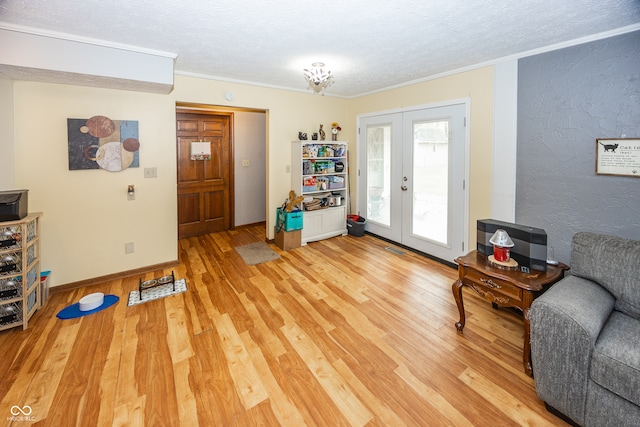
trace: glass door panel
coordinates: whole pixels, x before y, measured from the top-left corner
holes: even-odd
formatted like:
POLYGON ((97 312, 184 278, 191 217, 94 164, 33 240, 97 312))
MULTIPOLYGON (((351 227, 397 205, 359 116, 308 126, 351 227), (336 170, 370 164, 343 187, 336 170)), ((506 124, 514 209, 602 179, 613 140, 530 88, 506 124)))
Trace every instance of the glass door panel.
POLYGON ((448 221, 449 147, 449 120, 413 122, 413 162, 412 227, 411 234, 447 245, 448 241, 448 221))
POLYGON ((391 166, 390 158, 391 142, 391 125, 385 125, 383 126, 373 126, 367 128, 367 167, 366 171, 367 181, 367 216, 368 220, 376 222, 386 226, 390 226, 391 214, 390 198, 391 166))
POLYGON ((402 114, 386 114, 361 119, 360 124, 361 133, 363 139, 358 151, 359 176, 358 187, 358 204, 359 214, 365 217, 367 222, 364 230, 377 235, 397 242, 401 239, 402 221, 402 196, 397 190, 400 186, 400 176, 402 172, 402 114))

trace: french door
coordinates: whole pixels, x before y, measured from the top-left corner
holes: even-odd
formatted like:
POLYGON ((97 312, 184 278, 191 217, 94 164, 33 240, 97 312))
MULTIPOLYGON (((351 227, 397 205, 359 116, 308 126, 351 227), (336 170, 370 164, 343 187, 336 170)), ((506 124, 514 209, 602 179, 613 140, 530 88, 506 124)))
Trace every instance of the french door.
POLYGON ((465 187, 467 140, 465 125, 466 102, 449 105, 417 109, 378 115, 370 115, 360 118, 359 151, 358 210, 367 220, 366 230, 372 233, 450 262, 465 251, 467 192, 465 187))

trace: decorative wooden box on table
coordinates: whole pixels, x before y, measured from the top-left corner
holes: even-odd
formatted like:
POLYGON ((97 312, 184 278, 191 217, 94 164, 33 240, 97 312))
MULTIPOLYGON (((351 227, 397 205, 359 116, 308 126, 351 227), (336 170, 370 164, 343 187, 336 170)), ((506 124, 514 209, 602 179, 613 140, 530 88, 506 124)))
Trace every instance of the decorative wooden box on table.
POLYGON ((29 320, 42 303, 40 289, 40 240, 39 219, 42 213, 32 213, 20 220, 0 222, 0 330, 8 329, 22 325, 23 329, 27 329, 29 320))
POLYGON ((292 188, 299 194, 303 195, 306 199, 302 204, 304 225, 301 235, 302 244, 335 236, 347 234, 346 218, 348 201, 348 184, 347 141, 324 141, 312 140, 310 141, 292 141, 292 188))
POLYGON ((516 308, 523 313, 524 321, 524 335, 523 358, 524 368, 527 375, 532 375, 530 344, 529 308, 534 299, 541 294, 553 284, 563 278, 565 270, 569 267, 561 263, 556 266, 552 265, 547 265, 547 271, 540 271, 532 270, 528 273, 521 272, 518 267, 509 267, 489 262, 488 257, 476 251, 473 251, 466 255, 455 259, 458 266, 459 277, 452 285, 453 294, 459 310, 460 320, 454 325, 461 334, 465 325, 465 313, 462 295, 462 287, 467 286, 479 295, 492 303, 495 307, 499 306, 516 308))

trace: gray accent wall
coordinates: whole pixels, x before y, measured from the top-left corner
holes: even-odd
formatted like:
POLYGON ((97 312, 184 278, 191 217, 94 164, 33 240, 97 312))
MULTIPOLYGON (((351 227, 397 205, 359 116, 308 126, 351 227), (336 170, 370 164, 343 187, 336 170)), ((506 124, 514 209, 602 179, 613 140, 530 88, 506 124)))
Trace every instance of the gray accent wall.
POLYGON ((520 59, 518 66, 518 121, 517 140, 516 205, 515 219, 517 223, 545 229, 556 260, 570 264, 571 238, 577 231, 592 231, 640 240, 640 178, 595 175, 596 138, 640 138, 640 31, 629 33, 520 59))

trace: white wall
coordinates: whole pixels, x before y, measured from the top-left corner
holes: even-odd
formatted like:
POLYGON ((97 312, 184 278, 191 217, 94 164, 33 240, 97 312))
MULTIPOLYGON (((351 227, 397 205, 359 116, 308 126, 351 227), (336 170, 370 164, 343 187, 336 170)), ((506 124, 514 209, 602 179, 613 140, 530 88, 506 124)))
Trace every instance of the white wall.
POLYGON ((517 101, 518 79, 518 61, 514 59, 495 64, 494 90, 495 94, 494 111, 494 123, 493 130, 494 134, 492 180, 492 199, 491 218, 509 222, 515 222, 515 200, 517 145, 517 101))
POLYGON ((266 113, 254 112, 236 111, 234 115, 234 138, 233 145, 234 149, 235 195, 235 226, 261 222, 266 220, 266 189, 267 175, 266 168, 267 164, 266 145, 266 113))
POLYGON ((13 81, 0 76, 0 191, 5 190, 15 190, 15 177, 14 130, 14 110, 13 81))

